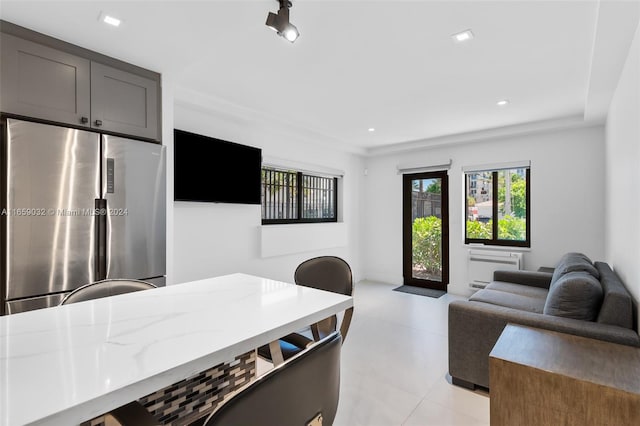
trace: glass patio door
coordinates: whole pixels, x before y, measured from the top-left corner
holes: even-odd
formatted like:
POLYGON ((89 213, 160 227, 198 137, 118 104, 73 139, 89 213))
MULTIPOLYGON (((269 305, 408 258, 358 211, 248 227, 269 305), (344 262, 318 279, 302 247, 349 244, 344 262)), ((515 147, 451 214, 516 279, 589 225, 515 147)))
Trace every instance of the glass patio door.
POLYGON ((445 290, 449 280, 449 246, 448 193, 448 177, 446 171, 438 171, 403 175, 403 268, 404 284, 441 290, 445 290))

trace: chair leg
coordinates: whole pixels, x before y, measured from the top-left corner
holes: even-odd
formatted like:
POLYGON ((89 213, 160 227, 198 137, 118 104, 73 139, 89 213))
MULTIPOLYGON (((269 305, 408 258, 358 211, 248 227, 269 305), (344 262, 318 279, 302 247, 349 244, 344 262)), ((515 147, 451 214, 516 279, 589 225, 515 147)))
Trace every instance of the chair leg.
POLYGON ((123 406, 117 408, 108 413, 110 415, 114 418, 123 426, 156 426, 160 424, 155 419, 138 401, 134 401, 123 406))
POLYGON ((269 347, 271 355, 271 359, 274 365, 274 366, 278 366, 284 362, 284 359, 282 351, 280 345, 279 340, 275 340, 275 341, 270 342, 269 347))
POLYGON ((319 328, 317 323, 315 323, 310 326, 312 332, 313 340, 317 342, 318 341, 320 340, 319 328))
POLYGON ((340 329, 342 337, 342 343, 344 344, 350 324, 352 319, 354 308, 352 307, 350 308, 349 308, 345 311, 340 329))

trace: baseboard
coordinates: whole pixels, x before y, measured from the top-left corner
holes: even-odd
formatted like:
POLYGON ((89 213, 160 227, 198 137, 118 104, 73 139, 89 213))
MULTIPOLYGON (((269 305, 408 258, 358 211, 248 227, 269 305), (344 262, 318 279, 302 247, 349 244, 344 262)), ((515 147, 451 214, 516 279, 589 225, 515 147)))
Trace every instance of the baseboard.
POLYGON ((379 273, 373 272, 368 271, 363 281, 368 281, 385 283, 399 286, 403 284, 403 277, 392 274, 379 273))
POLYGON ((469 288, 467 284, 462 285, 458 284, 449 284, 447 287, 447 292, 451 294, 460 295, 460 296, 469 297, 475 293, 475 291, 469 288))

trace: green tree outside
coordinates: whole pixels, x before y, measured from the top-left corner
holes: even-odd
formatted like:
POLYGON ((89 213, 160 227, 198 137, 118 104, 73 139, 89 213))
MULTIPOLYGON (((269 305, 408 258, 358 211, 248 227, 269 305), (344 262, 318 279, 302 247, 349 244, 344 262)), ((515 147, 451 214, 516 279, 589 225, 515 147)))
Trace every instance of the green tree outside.
MULTIPOLYGON (((516 173, 511 173, 511 207, 513 215, 518 218, 522 218, 526 217, 526 180, 516 173)), ((505 213, 504 210, 506 187, 504 183, 504 176, 502 173, 499 179, 498 202, 503 214, 505 213)))
POLYGON ((440 179, 436 179, 427 187, 426 191, 427 193, 440 194, 441 192, 441 186, 440 179))
POLYGON ((492 221, 485 223, 478 221, 466 221, 467 229, 467 237, 473 239, 492 239, 492 221))
MULTIPOLYGON (((498 220, 498 238, 502 240, 523 241, 526 239, 526 219, 509 216, 505 216, 504 218, 498 220)), ((491 220, 486 223, 484 223, 477 221, 467 221, 467 237, 473 239, 492 239, 492 231, 493 221, 491 220)))
POLYGON ((498 220, 498 235, 499 239, 503 240, 524 241, 526 238, 526 220, 523 218, 519 218, 510 216, 506 216, 503 218, 498 220))
POLYGON ((412 237, 413 263, 414 269, 418 269, 430 275, 441 275, 441 231, 442 227, 441 223, 441 219, 435 216, 429 216, 415 219, 412 225, 412 237))

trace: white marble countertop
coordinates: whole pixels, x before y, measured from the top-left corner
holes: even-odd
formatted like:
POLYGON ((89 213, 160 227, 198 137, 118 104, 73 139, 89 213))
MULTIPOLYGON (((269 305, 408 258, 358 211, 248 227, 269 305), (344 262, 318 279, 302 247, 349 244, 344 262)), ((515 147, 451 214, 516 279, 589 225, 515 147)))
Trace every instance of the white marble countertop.
POLYGON ((13 426, 26 424, 75 425, 253 349, 352 306, 352 298, 336 294, 243 274, 224 276, 63 306, 0 317, 0 425, 13 426))

